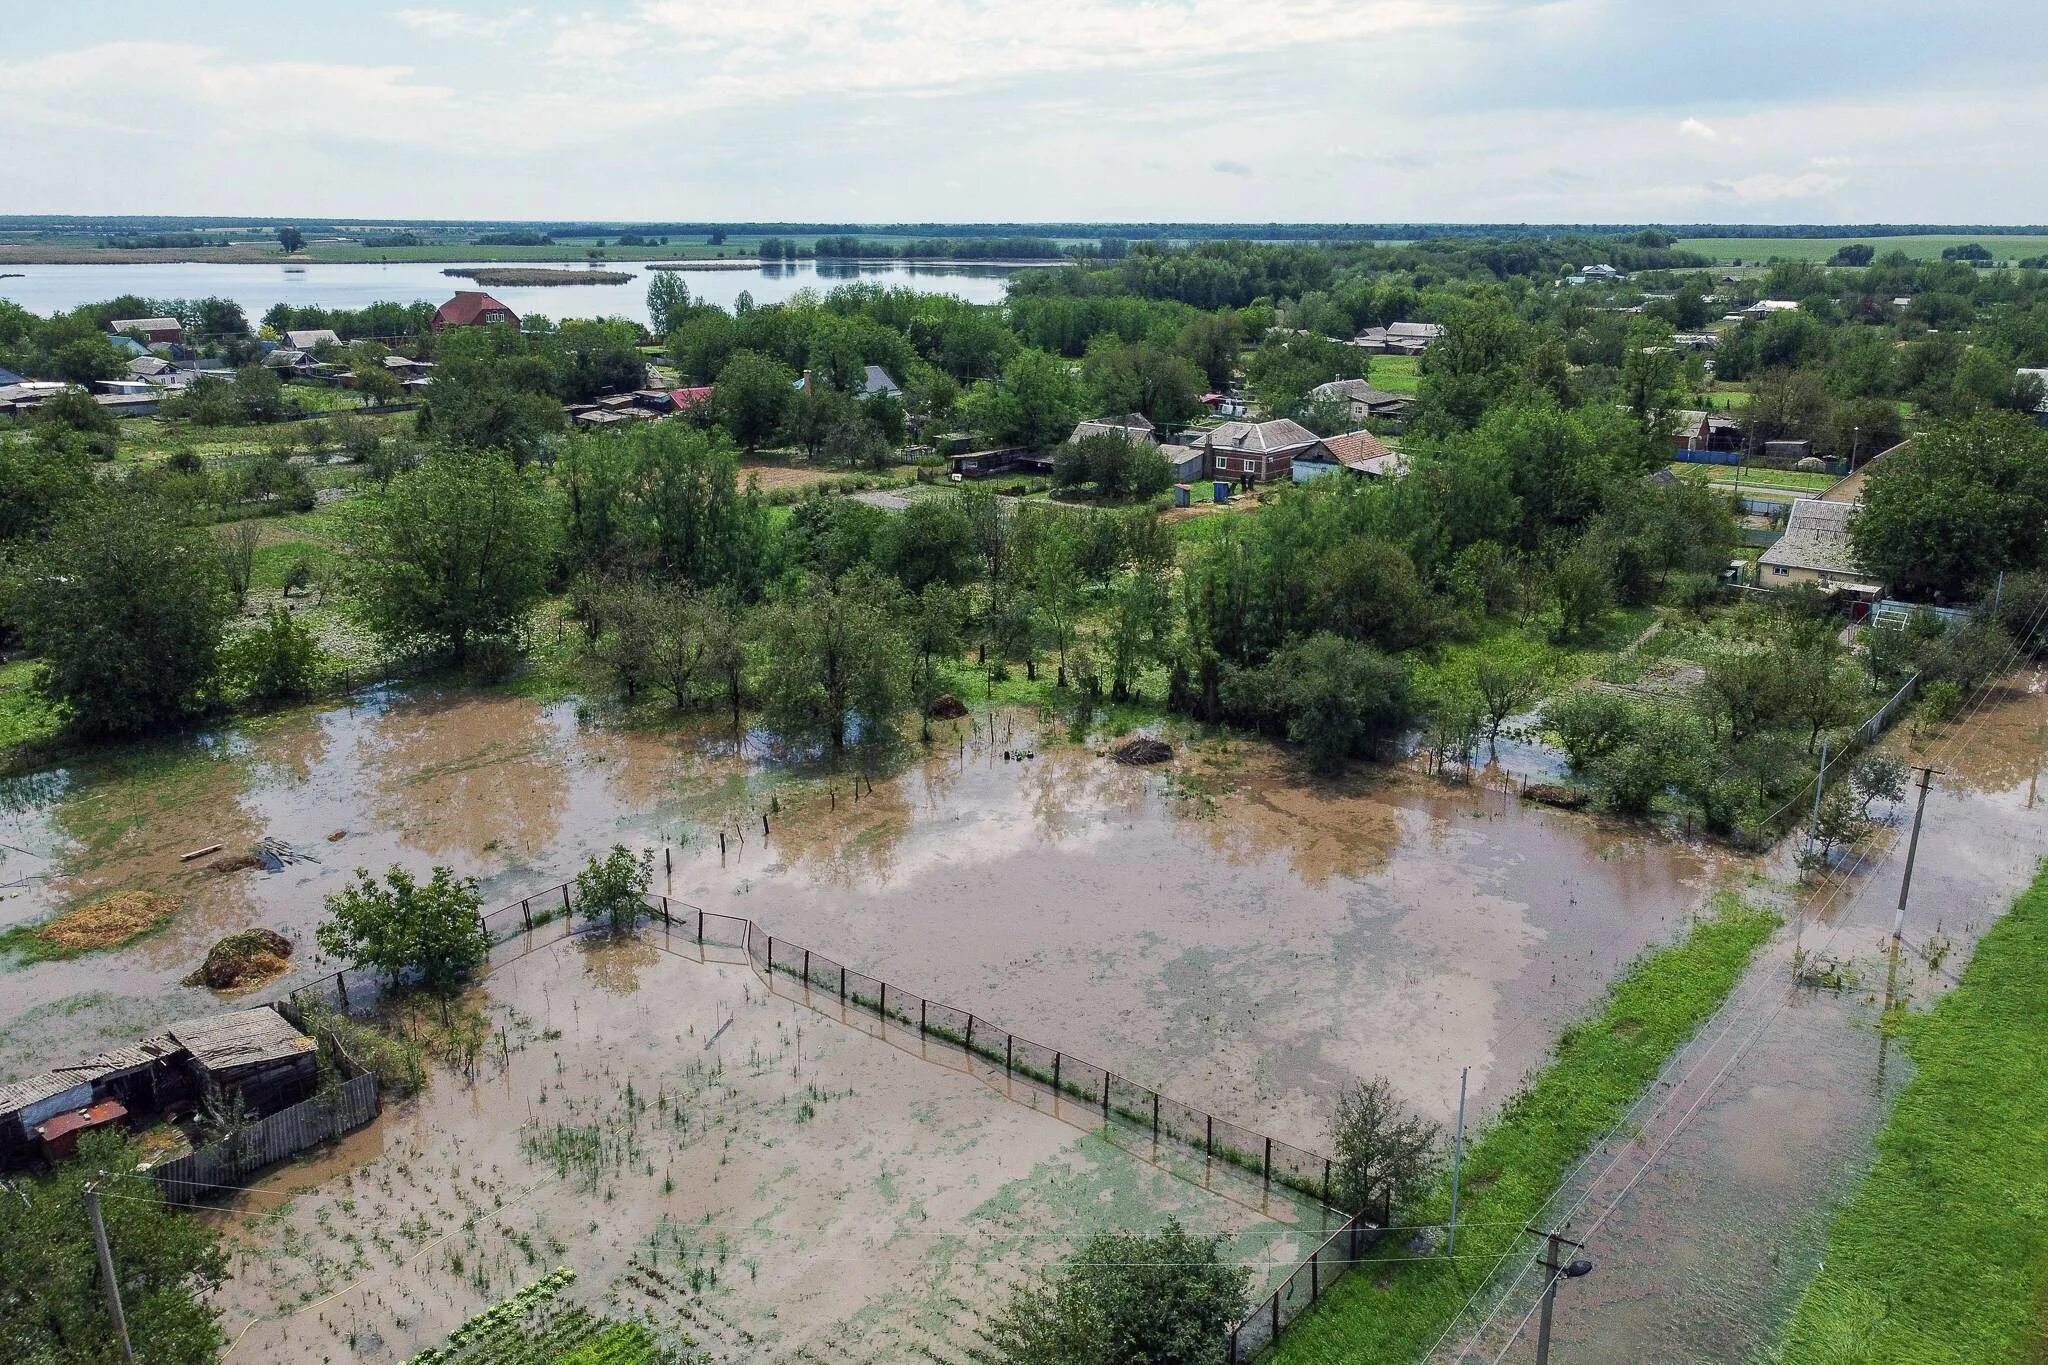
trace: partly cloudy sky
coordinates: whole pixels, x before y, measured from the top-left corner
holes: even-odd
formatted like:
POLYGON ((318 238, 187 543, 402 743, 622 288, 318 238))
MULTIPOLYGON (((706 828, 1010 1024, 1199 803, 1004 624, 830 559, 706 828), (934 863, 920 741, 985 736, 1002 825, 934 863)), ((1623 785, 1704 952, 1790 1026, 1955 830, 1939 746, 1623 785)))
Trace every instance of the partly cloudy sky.
POLYGON ((14 1, 0 22, 0 122, 10 154, 0 213, 141 213, 650 220, 990 221, 994 220, 2048 222, 2048 6, 2032 0, 1551 0, 586 0, 578 5, 438 3, 56 5, 14 1))

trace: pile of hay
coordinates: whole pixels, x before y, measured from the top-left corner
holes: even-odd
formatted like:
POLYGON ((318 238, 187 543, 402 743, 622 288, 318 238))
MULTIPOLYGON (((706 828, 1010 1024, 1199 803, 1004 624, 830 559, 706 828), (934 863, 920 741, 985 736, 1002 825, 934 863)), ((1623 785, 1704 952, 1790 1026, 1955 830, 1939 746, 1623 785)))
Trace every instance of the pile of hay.
POLYGON ((1170 745, 1155 736, 1141 735, 1128 740, 1112 749, 1110 756, 1120 763, 1135 766, 1149 766, 1169 761, 1173 754, 1170 745))
POLYGON ((968 709, 960 700, 949 694, 942 694, 933 700, 927 708, 926 714, 932 719, 954 719, 968 715, 968 709))
POLYGON ((217 991, 243 990, 273 980, 287 971, 293 946, 289 939, 270 929, 256 928, 229 935, 213 945, 201 966, 183 980, 189 986, 203 985, 217 991))
POLYGON ((39 938, 63 952, 83 952, 119 946, 162 925, 177 911, 179 903, 176 897, 141 891, 129 891, 106 896, 60 915, 36 932, 39 938))
POLYGON ((1522 799, 1569 810, 1577 810, 1588 804, 1591 796, 1587 791, 1555 784, 1534 783, 1522 792, 1522 799))

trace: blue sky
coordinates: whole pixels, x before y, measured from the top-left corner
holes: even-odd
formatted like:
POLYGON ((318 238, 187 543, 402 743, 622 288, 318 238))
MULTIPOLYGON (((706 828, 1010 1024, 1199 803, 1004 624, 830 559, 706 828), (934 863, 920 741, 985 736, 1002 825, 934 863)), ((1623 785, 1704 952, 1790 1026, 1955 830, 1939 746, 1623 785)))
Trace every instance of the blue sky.
POLYGON ((296 6, 209 0, 193 6, 40 4, 0 20, 0 135, 11 151, 0 212, 161 213, 497 218, 929 220, 2048 221, 2048 8, 2037 1, 1577 0, 625 0, 583 4, 365 3, 296 6))

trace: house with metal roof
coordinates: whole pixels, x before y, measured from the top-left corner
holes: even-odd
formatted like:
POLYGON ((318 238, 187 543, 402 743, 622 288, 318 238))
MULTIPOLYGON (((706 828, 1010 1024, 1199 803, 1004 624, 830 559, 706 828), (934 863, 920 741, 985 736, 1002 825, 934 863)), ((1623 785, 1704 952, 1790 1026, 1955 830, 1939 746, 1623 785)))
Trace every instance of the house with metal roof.
POLYGON ((1391 425, 1404 423, 1413 411, 1415 400, 1413 396, 1377 388, 1366 379, 1340 379, 1320 385, 1310 391, 1310 398, 1343 400, 1348 404, 1351 420, 1362 423, 1377 420, 1391 425))
POLYGON ((1291 478, 1293 457, 1309 452, 1321 439, 1299 423, 1285 418, 1261 422, 1231 421, 1201 435, 1200 446, 1207 452, 1209 465, 1215 477, 1259 483, 1291 478))
POLYGON ((139 334, 148 345, 183 342, 182 326, 177 319, 166 317, 137 319, 122 319, 109 322, 107 328, 110 334, 117 337, 139 334))
POLYGON ((1818 498, 1796 498, 1783 535, 1758 557, 1758 585, 1766 588, 1816 585, 1828 590, 1873 597, 1881 593, 1883 586, 1872 581, 1855 556, 1849 530, 1861 503, 1829 501, 1818 498))

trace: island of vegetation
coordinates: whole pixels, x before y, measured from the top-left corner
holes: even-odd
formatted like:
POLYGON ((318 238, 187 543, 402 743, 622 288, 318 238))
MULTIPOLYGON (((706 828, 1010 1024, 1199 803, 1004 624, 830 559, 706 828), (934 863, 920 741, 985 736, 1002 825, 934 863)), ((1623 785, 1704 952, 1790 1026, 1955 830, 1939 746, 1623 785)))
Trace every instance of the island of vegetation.
POLYGON ((598 285, 613 285, 627 283, 636 277, 626 272, 591 269, 555 269, 508 266, 504 267, 459 267, 443 269, 442 274, 467 278, 487 287, 598 285))

